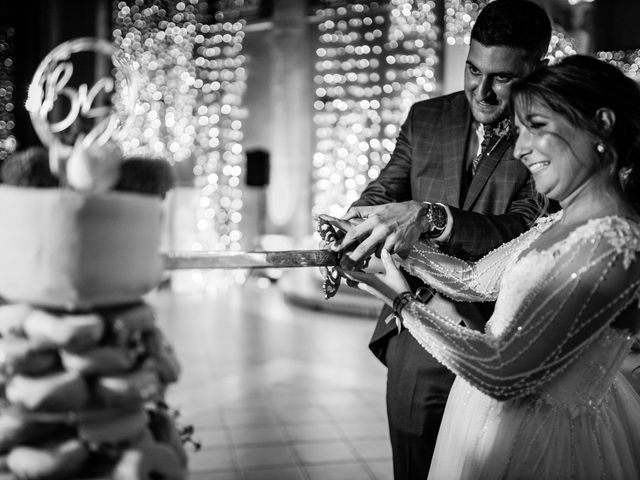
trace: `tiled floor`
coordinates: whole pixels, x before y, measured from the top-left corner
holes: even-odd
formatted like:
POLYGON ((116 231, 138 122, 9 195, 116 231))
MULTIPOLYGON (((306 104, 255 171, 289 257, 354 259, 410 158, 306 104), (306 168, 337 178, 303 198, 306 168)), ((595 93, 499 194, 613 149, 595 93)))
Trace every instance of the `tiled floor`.
POLYGON ((207 292, 161 290, 149 299, 157 308, 159 322, 176 350, 184 368, 181 380, 169 390, 168 398, 171 404, 181 410, 183 423, 194 424, 201 451, 189 453, 192 480, 385 480, 393 478, 384 404, 385 369, 366 348, 373 326, 373 319, 301 308, 286 302, 277 284, 253 278, 241 286, 224 284, 207 292))

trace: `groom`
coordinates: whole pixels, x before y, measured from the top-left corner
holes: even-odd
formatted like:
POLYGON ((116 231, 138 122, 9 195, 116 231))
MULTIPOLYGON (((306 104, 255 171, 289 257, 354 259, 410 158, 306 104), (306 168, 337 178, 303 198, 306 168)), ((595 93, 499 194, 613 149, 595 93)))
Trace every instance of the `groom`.
MULTIPOLYGON (((377 179, 371 182, 343 218, 359 218, 364 219, 343 239, 342 248, 357 240, 360 244, 345 258, 343 267, 349 268, 383 246, 393 253, 406 250, 423 235, 438 243, 444 252, 467 259, 477 258, 523 232, 539 213, 528 171, 513 155, 514 137, 509 116, 511 86, 519 78, 541 65, 547 52, 551 31, 549 19, 543 9, 529 0, 495 0, 481 11, 473 28, 464 74, 464 91, 414 104, 399 134, 392 157, 377 179)), ((398 332, 394 321, 388 321, 390 311, 385 309, 378 320, 369 348, 388 367, 387 386, 387 410, 393 458, 395 480, 426 478, 445 404, 454 376, 423 349, 405 329, 398 332)), ((461 305, 467 316, 474 316, 480 329, 490 315, 493 305, 461 305)), ((420 280, 411 278, 412 288, 420 288, 420 280)))

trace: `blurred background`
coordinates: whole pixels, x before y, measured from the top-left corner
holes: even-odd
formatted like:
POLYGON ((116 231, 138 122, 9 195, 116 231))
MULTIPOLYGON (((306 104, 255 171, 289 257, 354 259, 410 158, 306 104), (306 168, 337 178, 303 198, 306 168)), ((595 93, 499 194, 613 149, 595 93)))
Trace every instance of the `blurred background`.
MULTIPOLYGON (((185 252, 317 248, 313 217, 321 212, 339 216, 388 162, 400 127, 412 102, 462 89, 463 68, 474 18, 487 1, 451 0, 27 0, 0 0, 0 163, 15 151, 41 144, 25 107, 30 82, 41 61, 56 45, 84 36, 113 42, 135 73, 138 94, 131 125, 124 131, 123 148, 126 154, 159 157, 171 161, 178 183, 166 200, 165 250, 185 252)), ((168 402, 182 412, 182 420, 195 426, 202 450, 189 452, 192 480, 390 480, 392 476, 384 394, 386 370, 366 349, 381 304, 360 291, 342 287, 335 298, 325 301, 317 268, 280 269, 168 271, 162 286, 149 295, 160 322, 183 364, 182 378, 168 393, 168 402)), ((631 77, 640 80, 640 0, 537 0, 553 20, 554 31, 549 56, 553 59, 576 53, 590 54, 619 66, 631 77)), ((116 89, 124 89, 120 76, 98 62, 79 71, 88 87, 109 74, 116 79, 116 89)))
MULTIPOLYGON (((388 160, 400 125, 413 101, 454 91, 462 87, 462 70, 471 27, 478 10, 488 2, 463 0, 185 0, 34 0, 27 2, 1 1, 0 12, 0 160, 12 151, 39 143, 23 106, 30 80, 40 61, 54 46, 77 37, 103 38, 113 42, 133 60, 141 87, 135 122, 124 145, 126 153, 149 153, 172 161, 180 184, 171 218, 170 250, 199 250, 254 249, 265 235, 283 236, 279 241, 297 245, 313 232, 313 216, 321 212, 339 216, 388 160)), ((590 53, 611 60, 636 76, 640 32, 635 26, 640 14, 638 0, 538 0, 555 22, 550 56, 556 57, 577 52, 590 53)))

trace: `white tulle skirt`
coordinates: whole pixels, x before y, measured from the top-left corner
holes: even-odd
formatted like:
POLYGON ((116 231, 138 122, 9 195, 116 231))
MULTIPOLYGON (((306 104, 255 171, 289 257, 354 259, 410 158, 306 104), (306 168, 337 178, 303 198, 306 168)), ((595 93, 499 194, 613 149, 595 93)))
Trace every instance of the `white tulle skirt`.
POLYGON ((599 479, 625 480, 640 479, 640 398, 619 373, 604 398, 597 405, 587 402, 579 407, 580 402, 552 405, 545 401, 526 398, 500 402, 489 397, 459 378, 454 383, 446 408, 429 474, 429 480, 445 480, 464 479, 475 480, 522 479, 549 480, 572 479, 582 480, 599 479))

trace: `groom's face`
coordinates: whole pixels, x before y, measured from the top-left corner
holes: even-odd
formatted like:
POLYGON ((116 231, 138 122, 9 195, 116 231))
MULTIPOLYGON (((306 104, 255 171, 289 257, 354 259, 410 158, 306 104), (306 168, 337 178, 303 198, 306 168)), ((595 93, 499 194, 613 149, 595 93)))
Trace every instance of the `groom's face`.
POLYGON ((486 46, 475 40, 471 40, 470 47, 465 66, 464 83, 464 90, 474 118, 477 122, 484 124, 492 124, 501 120, 507 116, 509 111, 511 87, 516 80, 530 72, 534 66, 527 56, 524 50, 515 48, 498 46, 486 46))

